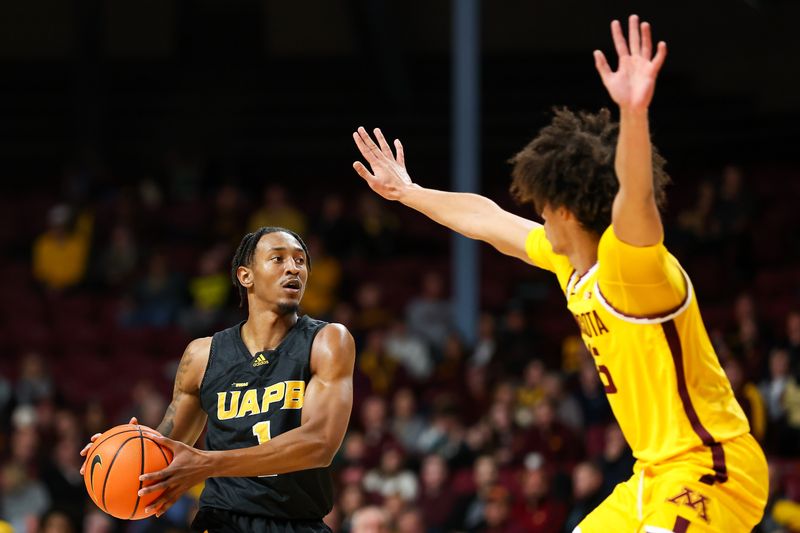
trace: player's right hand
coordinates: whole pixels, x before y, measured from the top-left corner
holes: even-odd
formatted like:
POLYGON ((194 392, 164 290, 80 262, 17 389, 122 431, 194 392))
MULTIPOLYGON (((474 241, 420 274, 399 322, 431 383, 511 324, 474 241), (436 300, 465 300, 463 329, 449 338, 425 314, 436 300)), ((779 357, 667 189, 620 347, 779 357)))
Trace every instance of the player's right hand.
POLYGON ((376 193, 389 200, 400 200, 404 191, 414 185, 406 169, 402 144, 397 138, 394 142, 396 157, 379 128, 374 129, 375 136, 380 146, 376 145, 371 136, 363 127, 359 127, 357 131, 353 133, 353 138, 359 150, 371 168, 372 173, 359 161, 354 162, 353 166, 356 171, 376 193))
MULTIPOLYGON (((80 451, 80 456, 85 457, 84 461, 79 471, 81 475, 84 475, 87 460, 88 460, 87 454, 90 449, 94 444, 97 439, 103 434, 97 433, 90 438, 90 442, 80 451)), ((138 421, 136 417, 132 417, 129 424, 138 425, 138 421)), ((143 428, 152 432, 157 433, 158 432, 146 426, 140 426, 143 428)))

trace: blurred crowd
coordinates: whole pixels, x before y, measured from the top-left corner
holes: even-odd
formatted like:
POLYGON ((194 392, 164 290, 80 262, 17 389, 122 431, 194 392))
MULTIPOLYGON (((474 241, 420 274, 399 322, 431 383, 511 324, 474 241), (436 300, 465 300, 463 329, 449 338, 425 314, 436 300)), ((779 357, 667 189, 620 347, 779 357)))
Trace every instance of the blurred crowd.
MULTIPOLYGON (((355 402, 349 431, 333 463, 337 502, 326 521, 335 532, 445 533, 450 532, 568 532, 632 472, 633 456, 614 420, 595 369, 567 312, 553 319, 548 297, 558 303, 556 282, 522 267, 523 276, 486 281, 490 289, 505 282, 505 300, 484 310, 473 341, 455 329, 448 294, 446 236, 389 208, 370 193, 326 192, 310 197, 271 183, 257 196, 232 178, 210 186, 196 160, 172 154, 163 179, 143 178, 123 187, 104 186, 101 172, 68 172, 62 196, 51 201, 41 227, 29 240, 15 265, 21 274, 5 292, 0 342, 14 356, 0 366, 0 532, 184 532, 196 508, 198 489, 185 496, 161 518, 129 523, 110 519, 89 502, 81 475, 79 451, 89 436, 134 416, 156 428, 168 402, 169 383, 180 351, 156 357, 108 348, 114 341, 167 330, 181 343, 244 319, 229 277, 229 260, 244 232, 265 225, 284 226, 304 236, 314 263, 303 304, 305 314, 346 324, 356 338, 355 402), (111 340, 86 340, 81 349, 108 363, 102 370, 121 397, 84 395, 87 368, 57 365, 63 346, 16 332, 21 312, 77 301, 103 310, 88 328, 111 340), (114 369, 128 357, 143 361, 138 375, 122 376, 114 369), (527 275, 548 284, 546 296, 524 281, 527 275)), ((709 332, 736 394, 770 460, 770 501, 760 532, 800 531, 800 292, 797 237, 780 231, 783 211, 746 181, 743 169, 732 166, 678 195, 668 219, 668 245, 694 279, 709 332)), ((495 254, 483 275, 492 279, 494 262, 512 261, 495 254)), ((37 328, 49 328, 47 311, 40 311, 37 328)))

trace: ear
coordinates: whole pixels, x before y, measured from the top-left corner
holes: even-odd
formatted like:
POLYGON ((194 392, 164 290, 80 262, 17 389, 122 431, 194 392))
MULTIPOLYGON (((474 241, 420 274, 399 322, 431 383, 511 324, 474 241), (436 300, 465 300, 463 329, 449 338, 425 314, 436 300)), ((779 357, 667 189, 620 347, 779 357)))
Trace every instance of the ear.
POLYGON ((558 217, 565 221, 568 221, 575 218, 573 213, 568 209, 564 206, 560 206, 556 209, 556 213, 558 217))
POLYGON ((241 285, 246 288, 250 288, 253 284, 253 274, 251 269, 242 265, 237 268, 237 277, 241 285))

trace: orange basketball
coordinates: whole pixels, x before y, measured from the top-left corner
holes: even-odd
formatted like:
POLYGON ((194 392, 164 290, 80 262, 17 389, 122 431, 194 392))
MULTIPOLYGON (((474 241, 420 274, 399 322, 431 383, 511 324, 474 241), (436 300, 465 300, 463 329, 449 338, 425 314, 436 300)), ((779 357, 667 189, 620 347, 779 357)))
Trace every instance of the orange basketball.
POLYGON ((139 479, 140 475, 161 470, 172 461, 172 451, 159 445, 153 438, 144 433, 141 426, 127 424, 117 426, 103 433, 95 442, 88 452, 84 477, 87 490, 92 499, 101 510, 117 518, 134 520, 146 517, 144 509, 158 498, 162 492, 155 492, 139 498, 138 491, 143 486, 139 479))

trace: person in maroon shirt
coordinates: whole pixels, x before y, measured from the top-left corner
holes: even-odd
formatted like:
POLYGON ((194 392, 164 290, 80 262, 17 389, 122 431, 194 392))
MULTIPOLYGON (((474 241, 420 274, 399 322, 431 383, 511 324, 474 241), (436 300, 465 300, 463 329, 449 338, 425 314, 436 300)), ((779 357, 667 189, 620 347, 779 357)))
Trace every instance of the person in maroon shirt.
POLYGON ((456 495, 449 485, 449 473, 447 463, 441 455, 431 454, 425 457, 422 463, 420 475, 421 485, 419 495, 419 506, 429 533, 442 532, 446 524, 456 501, 456 495))
POLYGON ((550 479, 543 468, 523 470, 521 480, 521 497, 515 506, 513 512, 514 521, 524 527, 528 533, 561 533, 568 512, 564 503, 553 496, 550 490, 550 479))

